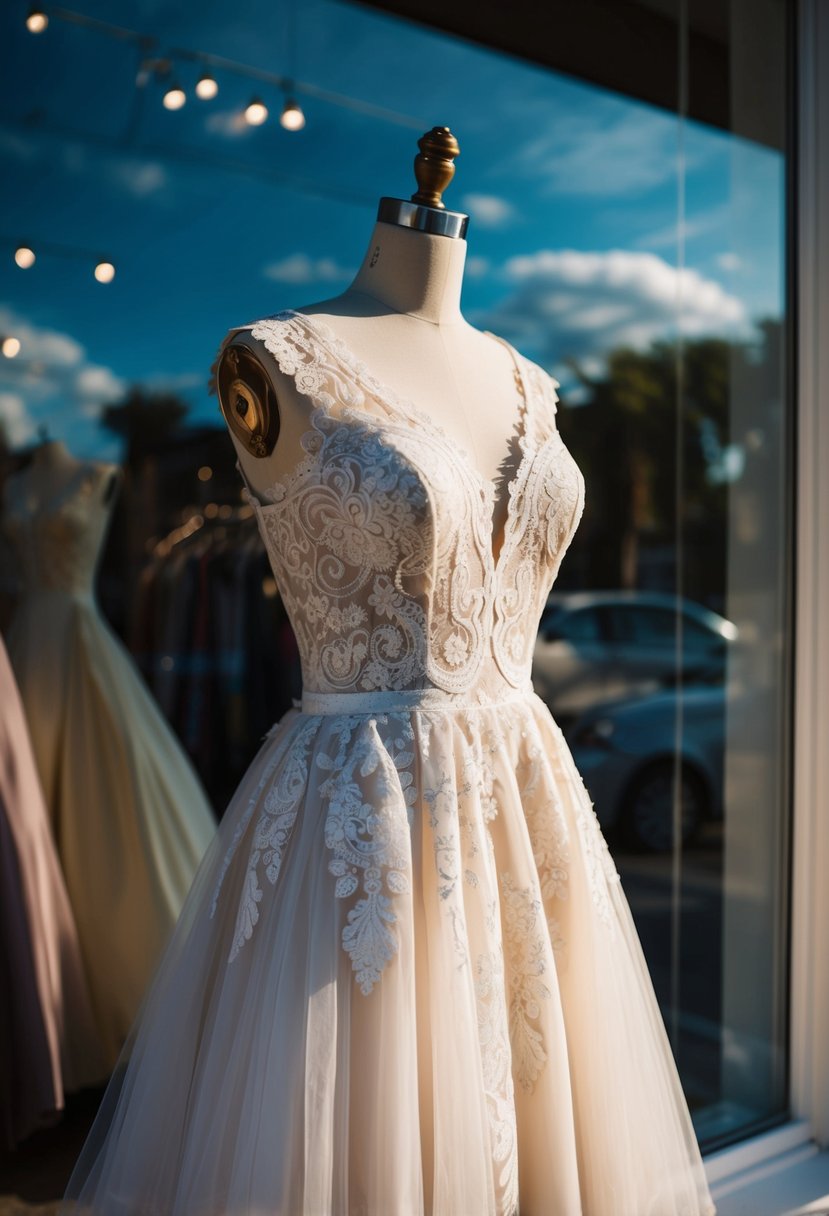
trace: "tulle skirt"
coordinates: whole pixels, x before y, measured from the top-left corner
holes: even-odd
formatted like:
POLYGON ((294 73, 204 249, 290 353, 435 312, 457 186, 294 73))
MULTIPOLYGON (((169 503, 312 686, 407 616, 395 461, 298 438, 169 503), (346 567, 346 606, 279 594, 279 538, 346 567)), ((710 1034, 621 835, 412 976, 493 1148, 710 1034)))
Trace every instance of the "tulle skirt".
POLYGON ((91 595, 71 595, 58 590, 33 593, 21 603, 9 634, 9 650, 28 720, 34 752, 78 933, 107 1074, 114 1067, 200 863, 215 834, 215 820, 196 775, 129 656, 98 611, 91 595))
POLYGON ((289 712, 268 736, 236 794, 203 862, 69 1186, 65 1209, 111 1216, 534 1216, 706 1216, 714 1211, 687 1107, 629 909, 588 796, 560 731, 540 699, 524 692, 497 704, 465 706, 439 694, 419 705, 392 705, 396 694, 379 694, 374 712, 289 712))

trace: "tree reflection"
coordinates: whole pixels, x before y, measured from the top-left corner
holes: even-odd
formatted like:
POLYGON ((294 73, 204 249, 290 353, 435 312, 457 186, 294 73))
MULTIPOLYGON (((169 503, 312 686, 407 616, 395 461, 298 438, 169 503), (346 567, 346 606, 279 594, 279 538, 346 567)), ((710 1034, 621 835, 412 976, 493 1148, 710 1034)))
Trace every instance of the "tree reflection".
MULTIPOLYGON (((607 358, 605 376, 590 379, 575 361, 568 364, 589 395, 584 405, 560 411, 560 430, 588 483, 585 518, 561 572, 561 587, 675 588, 677 536, 682 536, 684 581, 695 598, 720 611, 725 580, 728 487, 742 478, 746 461, 775 459, 783 416, 781 398, 782 324, 771 318, 758 324, 757 342, 730 342, 714 336, 653 344, 648 351, 617 347, 607 358), (732 394, 756 401, 756 425, 742 434, 731 434, 730 409, 732 394)), ((763 536, 764 518, 757 518, 751 532, 763 536)), ((771 504, 752 504, 762 516, 771 504)))

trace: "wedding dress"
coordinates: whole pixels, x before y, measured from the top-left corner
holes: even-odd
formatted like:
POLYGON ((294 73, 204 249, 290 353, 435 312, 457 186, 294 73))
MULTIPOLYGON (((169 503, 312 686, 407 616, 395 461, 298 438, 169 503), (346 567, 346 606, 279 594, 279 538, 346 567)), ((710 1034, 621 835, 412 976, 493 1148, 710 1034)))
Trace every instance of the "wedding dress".
POLYGON ((6 523, 20 553, 24 589, 8 637, 8 648, 28 721, 34 753, 80 941, 106 1073, 113 1069, 199 864, 215 833, 215 821, 194 771, 123 646, 98 610, 93 591, 96 566, 110 514, 112 466, 72 461, 76 467, 64 484, 51 487, 45 477, 38 488, 24 470, 6 489, 6 523))
POLYGON ((66 1193, 85 1212, 119 1216, 644 1216, 698 1216, 714 1212, 691 1122, 632 918, 591 804, 559 728, 530 685, 532 645, 545 598, 583 510, 583 478, 556 431, 556 381, 511 347, 522 398, 520 448, 502 537, 491 536, 495 490, 431 418, 381 384, 322 320, 290 309, 248 326, 313 407, 298 466, 251 502, 302 652, 303 699, 271 730, 231 803, 194 884, 130 1042, 131 1056, 109 1093, 66 1193))

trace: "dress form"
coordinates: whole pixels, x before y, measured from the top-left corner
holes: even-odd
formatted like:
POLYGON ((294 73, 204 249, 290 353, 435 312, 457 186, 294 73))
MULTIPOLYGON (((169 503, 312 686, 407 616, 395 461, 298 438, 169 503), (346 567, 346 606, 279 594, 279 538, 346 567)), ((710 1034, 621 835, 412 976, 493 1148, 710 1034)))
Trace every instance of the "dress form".
POLYGON ((45 440, 35 449, 30 465, 10 478, 5 489, 5 505, 10 512, 23 511, 27 513, 45 508, 51 500, 60 500, 88 479, 94 482, 95 495, 102 509, 101 527, 106 526, 113 497, 122 475, 119 465, 102 462, 86 462, 74 457, 62 440, 45 440))
MULTIPOLYGON (((494 538, 501 536, 506 515, 506 487, 519 455, 517 438, 523 401, 512 358, 504 343, 470 325, 461 314, 461 295, 468 243, 461 236, 440 234, 377 219, 357 276, 341 295, 295 310, 320 319, 379 380, 428 415, 467 453, 484 478, 497 486, 492 528, 494 538)), ((240 329, 224 351, 224 359, 240 348, 258 364, 279 414, 278 439, 268 452, 251 453, 237 427, 230 429, 244 473, 255 490, 263 490, 296 465, 301 456, 300 438, 307 429, 312 405, 297 389, 293 378, 283 374, 261 342, 240 329)), ((220 382, 220 400, 227 419, 232 409, 220 382)), ((381 205, 380 215, 390 211, 381 205)))
POLYGON ((173 1216, 267 1213, 282 1216, 715 1216, 667 1034, 615 865, 563 734, 531 687, 536 624, 582 512, 585 480, 556 430, 554 384, 542 367, 515 354, 514 367, 525 392, 505 535, 496 558, 487 533, 497 483, 485 481, 483 419, 495 418, 508 442, 513 381, 483 383, 471 361, 503 354, 494 338, 467 331, 457 309, 464 248, 444 228, 405 232, 382 205, 365 273, 337 300, 263 318, 226 335, 214 366, 220 399, 247 477, 258 528, 303 660, 303 697, 269 732, 225 814, 189 895, 130 1041, 128 1066, 109 1092, 69 1184, 61 1216, 157 1213, 173 1216), (263 345, 231 345, 245 328, 263 345), (388 280, 368 273, 390 262, 388 280))

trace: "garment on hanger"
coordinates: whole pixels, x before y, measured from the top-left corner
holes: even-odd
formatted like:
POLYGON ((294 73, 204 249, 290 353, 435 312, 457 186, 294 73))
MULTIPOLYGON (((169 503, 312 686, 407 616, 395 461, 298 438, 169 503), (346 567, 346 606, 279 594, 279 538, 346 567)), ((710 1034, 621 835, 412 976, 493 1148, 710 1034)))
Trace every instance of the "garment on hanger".
POLYGON ((142 672, 211 794, 216 815, 221 816, 267 730, 288 708, 301 691, 298 652, 281 599, 276 590, 251 508, 241 508, 243 514, 206 518, 201 528, 171 546, 159 544, 140 574, 130 644, 142 672))
POLYGON ((0 639, 0 926, 0 1118, 5 1146, 12 1148, 38 1128, 52 1123, 64 1106, 64 1093, 103 1082, 107 1072, 98 1040, 77 934, 36 770, 23 709, 2 639, 0 639))
POLYGON ((7 488, 7 524, 18 545, 23 576, 23 594, 8 635, 8 647, 27 717, 37 765, 76 922, 102 1046, 109 1068, 114 1064, 202 856, 213 837, 215 822, 195 773, 124 648, 98 610, 93 591, 95 569, 109 517, 111 469, 78 461, 76 473, 52 492, 30 488, 25 469, 7 488))
POLYGON ((254 1213, 284 1216, 697 1216, 713 1212, 696 1139, 632 917, 592 807, 563 736, 529 681, 536 622, 583 510, 583 478, 557 432, 555 380, 513 350, 523 392, 520 447, 500 546, 492 535, 494 489, 432 419, 382 385, 320 319, 287 310, 251 328, 314 407, 299 464, 252 502, 303 656, 303 699, 274 727, 238 789, 194 885, 132 1037, 121 1083, 110 1090, 67 1190, 89 1216, 117 1211, 182 1216, 254 1213))

